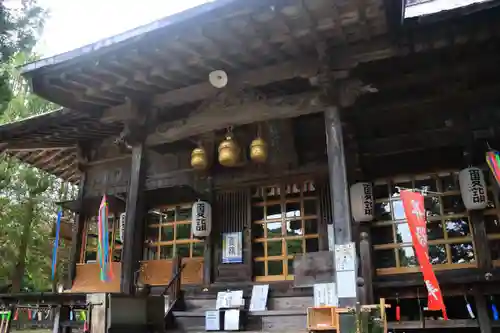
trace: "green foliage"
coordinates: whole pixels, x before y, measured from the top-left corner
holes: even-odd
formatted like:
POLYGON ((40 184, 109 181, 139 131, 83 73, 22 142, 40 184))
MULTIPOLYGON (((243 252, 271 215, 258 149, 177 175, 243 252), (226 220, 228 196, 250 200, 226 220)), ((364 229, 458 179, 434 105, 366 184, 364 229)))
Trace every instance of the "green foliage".
MULTIPOLYGON (((18 1, 0 1, 0 63, 7 63, 13 56, 19 52, 31 52, 42 29, 47 13, 38 5, 36 0, 22 0, 18 1)), ((0 111, 3 111, 15 94, 12 91, 9 83, 10 73, 3 69, 0 73, 0 111)))
MULTIPOLYGON (((14 287, 24 290, 46 290, 51 288, 51 264, 53 240, 52 235, 56 218, 57 208, 55 203, 62 199, 61 192, 62 184, 61 180, 5 156, 0 156, 0 259, 0 286, 12 283, 14 287)), ((9 90, 14 93, 13 97, 0 114, 0 124, 15 121, 52 110, 56 106, 38 97, 30 92, 28 83, 20 75, 18 66, 33 58, 23 53, 19 53, 12 56, 10 62, 2 64, 1 67, 8 76, 9 90)), ((64 197, 69 199, 76 194, 76 189, 70 186, 69 191, 64 191, 64 197)), ((60 252, 59 258, 68 257, 60 252)))
MULTIPOLYGON (((61 180, 0 154, 0 259, 0 286, 11 284, 13 291, 22 290, 48 290, 51 286, 51 265, 54 227, 57 209, 55 202, 73 197, 76 193, 77 189, 67 184, 63 184, 61 180)), ((38 59, 31 51, 41 30, 47 13, 38 5, 36 0, 13 0, 9 1, 0 1, 0 124, 16 121, 53 110, 57 107, 31 93, 29 84, 21 75, 19 66, 38 59)), ((59 251, 59 258, 68 257, 59 251)), ((60 249, 65 244, 61 241, 60 249)))

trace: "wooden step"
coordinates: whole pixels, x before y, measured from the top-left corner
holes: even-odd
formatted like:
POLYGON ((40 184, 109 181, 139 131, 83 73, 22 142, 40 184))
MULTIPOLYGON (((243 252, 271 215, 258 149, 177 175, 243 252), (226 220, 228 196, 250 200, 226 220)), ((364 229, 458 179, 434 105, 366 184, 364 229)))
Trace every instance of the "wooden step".
MULTIPOLYGON (((307 332, 306 325, 306 309, 291 309, 289 310, 273 310, 253 312, 248 313, 248 321, 245 327, 245 332, 256 332, 263 333, 284 332, 288 331, 296 333, 307 332)), ((174 311, 173 314, 177 330, 190 333, 205 332, 205 311, 174 311)))

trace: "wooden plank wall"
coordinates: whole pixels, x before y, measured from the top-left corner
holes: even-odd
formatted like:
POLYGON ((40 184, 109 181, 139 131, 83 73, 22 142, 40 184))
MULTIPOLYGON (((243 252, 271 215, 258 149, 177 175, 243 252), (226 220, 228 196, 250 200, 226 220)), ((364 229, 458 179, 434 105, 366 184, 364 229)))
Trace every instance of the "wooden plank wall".
POLYGON ((216 267, 215 278, 215 282, 232 282, 251 281, 252 275, 251 234, 251 223, 250 188, 231 191, 216 192, 214 218, 215 216, 214 231, 214 245, 215 249, 214 254, 215 260, 214 267, 216 267), (243 231, 243 264, 222 264, 222 234, 228 232, 238 232, 243 231))

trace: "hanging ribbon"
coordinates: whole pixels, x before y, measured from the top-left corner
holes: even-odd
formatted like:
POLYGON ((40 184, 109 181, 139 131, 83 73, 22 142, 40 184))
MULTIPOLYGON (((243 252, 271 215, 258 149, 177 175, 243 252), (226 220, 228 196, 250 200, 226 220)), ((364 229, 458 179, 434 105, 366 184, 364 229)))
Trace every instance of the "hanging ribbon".
POLYGON ((58 210, 60 211, 57 214, 56 226, 55 233, 55 237, 53 246, 52 263, 52 280, 55 280, 56 271, 57 263, 58 248, 59 244, 60 230, 62 215, 62 210, 58 210))
POLYGON ((491 308, 493 316, 493 318, 495 321, 499 320, 499 314, 496 306, 494 300, 493 296, 490 296, 491 308))
POLYGON ((112 276, 110 262, 109 257, 109 234, 108 227, 109 229, 108 220, 108 204, 106 199, 106 195, 104 195, 101 202, 99 210, 98 219, 98 260, 100 267, 100 273, 101 281, 109 281, 112 276))
POLYGON ((85 310, 82 310, 80 315, 82 320, 85 321, 86 321, 86 314, 85 310))
POLYGON ((85 333, 90 332, 90 309, 87 311, 89 311, 88 316, 86 314, 84 310, 84 325, 83 330, 85 333))
POLYGON ((466 303, 466 307, 469 315, 471 319, 475 319, 475 315, 472 309, 472 307, 470 303, 469 303, 466 295, 464 295, 464 299, 466 303))
POLYGON ((19 311, 20 310, 16 309, 13 320, 17 321, 18 319, 19 311))
POLYGON ((2 333, 7 330, 6 329, 8 325, 8 321, 9 321, 7 318, 7 311, 1 311, 0 314, 0 333, 2 333))
POLYGON ((443 317, 446 321, 448 319, 441 291, 439 285, 428 256, 427 230, 424 206, 424 197, 419 193, 407 190, 403 190, 400 195, 403 203, 405 215, 407 219, 412 238, 413 244, 420 267, 423 274, 425 284, 428 294, 428 301, 427 308, 431 311, 442 311, 443 317))
POLYGON ((396 320, 399 321, 401 320, 401 313, 400 311, 399 298, 397 294, 397 298, 396 313, 396 320))
POLYGON ((500 185, 500 156, 499 152, 491 150, 486 153, 486 160, 488 165, 498 184, 500 185))

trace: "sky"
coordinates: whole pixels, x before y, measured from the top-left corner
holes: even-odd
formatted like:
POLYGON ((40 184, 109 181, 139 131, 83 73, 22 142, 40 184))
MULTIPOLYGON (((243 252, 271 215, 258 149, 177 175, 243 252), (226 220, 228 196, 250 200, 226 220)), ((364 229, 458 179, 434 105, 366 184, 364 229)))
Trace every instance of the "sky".
MULTIPOLYGON (((36 51, 44 57, 50 56, 68 51, 139 26, 209 1, 217 1, 215 0, 129 0, 39 0, 41 5, 50 10, 50 16, 46 23, 45 29, 36 51)), ((406 16, 415 16, 485 0, 435 0, 430 2, 408 8, 406 16)))
POLYGON ((150 22, 209 1, 204 0, 87 0, 39 0, 40 5, 50 10, 50 14, 40 41, 36 51, 45 57, 68 51, 99 40, 103 38, 109 37, 150 22))

